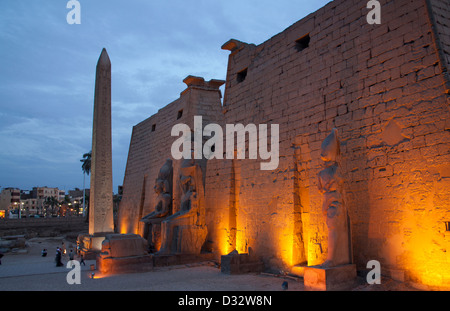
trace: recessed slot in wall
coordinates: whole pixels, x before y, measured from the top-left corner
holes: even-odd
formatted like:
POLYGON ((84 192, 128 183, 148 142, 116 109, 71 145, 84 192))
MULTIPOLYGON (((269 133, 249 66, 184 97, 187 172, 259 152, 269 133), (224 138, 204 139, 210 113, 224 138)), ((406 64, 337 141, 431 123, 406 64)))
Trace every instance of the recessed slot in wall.
POLYGON ((152 127, 151 131, 154 132, 156 128, 156 124, 153 124, 152 127))
POLYGON ((296 42, 295 47, 296 50, 300 52, 308 47, 310 42, 310 37, 308 33, 307 35, 306 35, 295 41, 296 42))
POLYGON ((180 119, 181 118, 183 114, 183 110, 181 110, 183 109, 179 110, 177 115, 177 119, 180 119))
POLYGON ((239 83, 244 81, 247 75, 247 68, 244 69, 237 73, 237 82, 239 83))
POLYGON ((450 232, 450 221, 445 221, 444 224, 445 222, 445 226, 446 232, 450 232))

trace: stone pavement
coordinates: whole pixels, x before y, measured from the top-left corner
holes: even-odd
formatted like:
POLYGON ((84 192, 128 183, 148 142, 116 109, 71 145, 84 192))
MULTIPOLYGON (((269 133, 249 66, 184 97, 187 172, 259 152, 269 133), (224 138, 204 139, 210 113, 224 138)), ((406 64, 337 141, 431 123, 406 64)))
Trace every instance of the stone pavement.
MULTIPOLYGON (((61 246, 62 238, 29 239, 26 254, 5 254, 0 265, 0 291, 135 291, 261 291, 304 291, 302 279, 279 277, 263 274, 228 275, 221 273, 219 268, 207 263, 156 268, 153 272, 122 274, 102 277, 96 270, 93 279, 91 275, 90 265, 95 264, 95 260, 86 260, 86 266, 81 266, 81 284, 69 285, 66 280, 67 273, 71 270, 64 267, 56 267, 54 261, 56 247, 61 246), (48 257, 41 257, 40 253, 43 247, 48 249, 48 257), (282 283, 288 281, 288 289, 283 289, 282 283)), ((355 290, 359 291, 388 290, 412 290, 403 284, 384 278, 381 285, 374 285, 370 286, 362 282, 355 290)), ((62 263, 67 263, 68 259, 65 255, 62 263)), ((70 246, 70 242, 65 242, 66 247, 70 246)))

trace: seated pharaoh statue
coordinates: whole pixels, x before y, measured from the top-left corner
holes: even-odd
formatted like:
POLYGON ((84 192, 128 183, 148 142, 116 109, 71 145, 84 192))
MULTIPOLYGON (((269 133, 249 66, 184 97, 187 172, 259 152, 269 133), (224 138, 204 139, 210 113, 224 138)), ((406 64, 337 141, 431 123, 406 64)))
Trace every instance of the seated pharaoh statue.
POLYGON ((173 175, 172 160, 168 158, 165 163, 161 168, 155 183, 154 189, 157 194, 156 203, 154 211, 139 220, 145 223, 143 237, 148 240, 149 250, 152 252, 158 251, 161 245, 161 222, 167 217, 172 214, 172 185, 173 175))
POLYGON ((200 254, 202 245, 204 244, 207 232, 205 224, 204 191, 202 170, 200 165, 197 160, 191 159, 184 159, 181 164, 179 178, 179 184, 181 192, 179 207, 178 211, 164 219, 161 224, 161 239, 162 243, 160 251, 157 253, 162 255, 171 254, 200 254))

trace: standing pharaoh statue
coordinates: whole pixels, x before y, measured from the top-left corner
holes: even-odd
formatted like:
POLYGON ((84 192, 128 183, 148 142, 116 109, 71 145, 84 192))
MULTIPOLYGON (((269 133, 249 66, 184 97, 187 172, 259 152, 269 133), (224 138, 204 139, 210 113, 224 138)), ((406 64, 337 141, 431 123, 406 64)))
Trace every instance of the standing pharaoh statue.
POLYGON ((323 200, 322 211, 325 218, 328 229, 328 252, 326 261, 321 266, 327 268, 351 263, 352 261, 349 222, 348 213, 342 197, 342 188, 343 180, 339 171, 338 161, 340 153, 340 147, 337 135, 337 129, 333 129, 323 142, 321 146, 321 158, 324 162, 325 167, 318 175, 318 184, 319 190, 323 195, 323 200))

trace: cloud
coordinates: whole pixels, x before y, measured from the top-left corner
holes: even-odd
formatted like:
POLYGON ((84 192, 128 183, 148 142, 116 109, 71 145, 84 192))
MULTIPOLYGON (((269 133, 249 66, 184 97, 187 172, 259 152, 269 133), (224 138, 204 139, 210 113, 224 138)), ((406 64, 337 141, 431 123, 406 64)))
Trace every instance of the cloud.
POLYGON ((91 149, 95 67, 102 48, 106 46, 112 62, 112 117, 114 190, 123 180, 132 127, 176 99, 186 86, 182 81, 188 75, 202 76, 206 79, 225 79, 229 52, 220 49, 222 44, 232 38, 255 44, 263 42, 320 6, 327 1, 250 1, 233 0, 221 1, 199 0, 188 2, 181 0, 153 1, 135 0, 131 3, 121 1, 81 0, 81 25, 67 25, 67 1, 36 1, 16 0, 0 2, 0 121, 0 186, 30 187, 40 185, 78 187, 82 185, 80 157, 91 149))
POLYGON ((91 136, 91 130, 77 120, 63 119, 56 121, 51 119, 21 118, 16 118, 15 122, 0 128, 0 144, 2 147, 0 150, 0 156, 4 158, 34 158, 44 162, 53 163, 65 163, 77 160, 80 154, 84 151, 81 147, 81 142, 87 137, 91 136))

